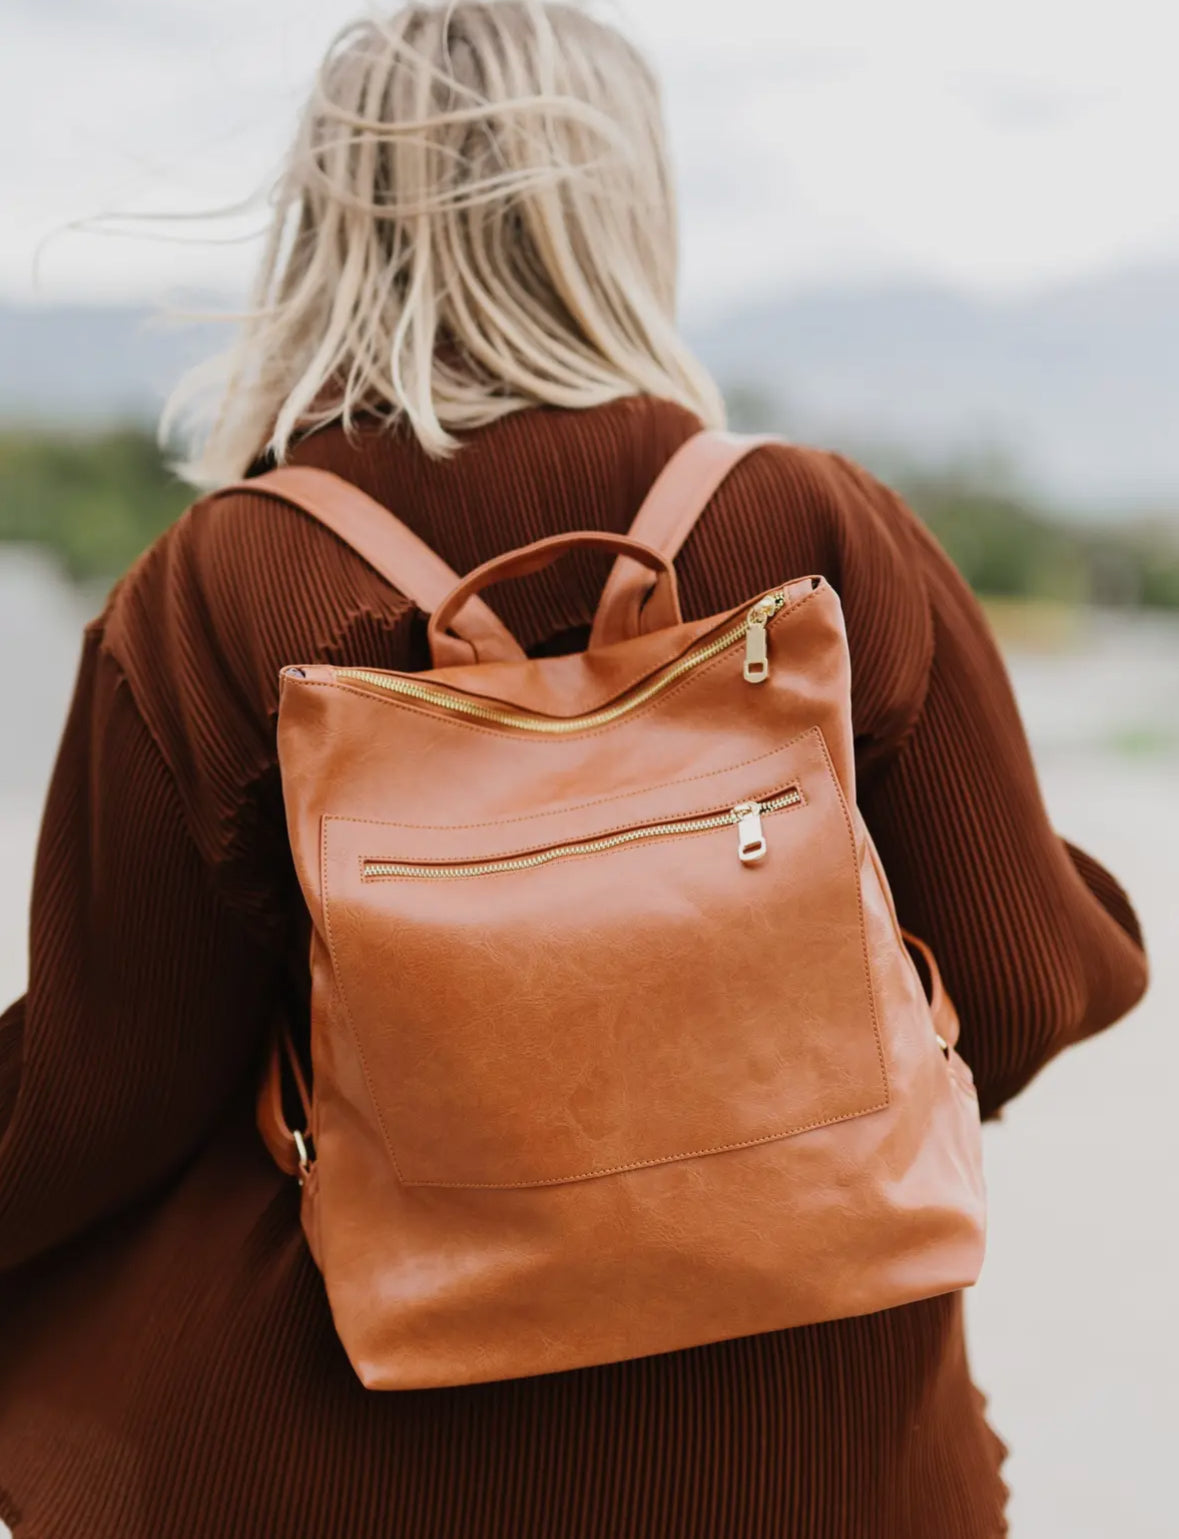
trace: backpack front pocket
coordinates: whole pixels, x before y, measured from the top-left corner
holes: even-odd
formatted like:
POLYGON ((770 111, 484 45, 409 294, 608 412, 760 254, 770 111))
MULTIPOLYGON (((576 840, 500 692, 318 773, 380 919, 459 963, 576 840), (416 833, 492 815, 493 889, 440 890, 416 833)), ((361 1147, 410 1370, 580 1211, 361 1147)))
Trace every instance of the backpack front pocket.
POLYGON ((737 828, 736 854, 743 864, 753 864, 763 859, 768 849, 762 818, 802 805, 802 796, 797 787, 789 787, 763 800, 744 802, 724 811, 640 825, 609 834, 558 843, 516 855, 472 863, 460 861, 436 862, 401 862, 372 857, 362 859, 361 870, 363 880, 429 880, 466 879, 534 869, 561 860, 605 853, 625 846, 707 832, 726 827, 737 828))
POLYGON ((693 790, 691 782, 492 826, 423 828, 329 816, 323 828, 324 916, 336 983, 391 1157, 405 1184, 480 1187, 530 1186, 590 1179, 637 1167, 722 1153, 880 1109, 888 1100, 863 931, 857 849, 846 807, 819 733, 810 733, 773 758, 774 783, 757 782, 771 767, 736 768, 693 790), (715 793, 716 800, 685 810, 684 798, 715 793))

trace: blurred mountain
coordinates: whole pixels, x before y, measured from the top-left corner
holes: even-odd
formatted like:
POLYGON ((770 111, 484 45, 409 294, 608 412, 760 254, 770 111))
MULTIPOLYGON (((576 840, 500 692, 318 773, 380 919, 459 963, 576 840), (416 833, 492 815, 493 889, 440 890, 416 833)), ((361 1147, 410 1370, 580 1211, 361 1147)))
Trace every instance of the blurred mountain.
MULTIPOLYGON (((879 462, 883 451, 925 464, 990 454, 1013 465, 1028 488, 1051 503, 1079 511, 1179 510, 1179 266, 1127 271, 1009 299, 981 299, 925 284, 820 288, 752 301, 693 331, 693 341, 722 383, 749 412, 794 437, 843 447, 879 462)), ((204 328, 180 332, 153 325, 143 310, 109 308, 19 308, 0 304, 0 420, 81 426, 151 417, 180 369, 218 344, 221 333, 204 328)))
POLYGON ((1110 275, 1015 298, 986 300, 930 286, 893 285, 857 290, 829 288, 751 303, 697 333, 695 343, 725 387, 756 392, 762 413, 784 423, 791 436, 869 452, 873 445, 926 461, 991 453, 1017 467, 1019 480, 1043 498, 1071 509, 1116 512, 1131 508, 1179 512, 1179 265, 1110 275))
POLYGON ((154 313, 137 307, 79 306, 26 307, 0 302, 0 422, 33 426, 95 427, 154 419, 169 390, 184 369, 224 343, 227 336, 207 325, 179 328, 164 324, 154 313))

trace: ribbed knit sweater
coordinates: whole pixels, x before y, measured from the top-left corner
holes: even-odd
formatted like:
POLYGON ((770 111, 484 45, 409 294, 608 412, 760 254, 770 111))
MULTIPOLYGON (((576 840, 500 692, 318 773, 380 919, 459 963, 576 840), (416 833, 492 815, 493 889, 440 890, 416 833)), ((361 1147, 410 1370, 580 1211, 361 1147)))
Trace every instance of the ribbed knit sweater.
MULTIPOLYGON (((359 1385, 340 1346, 298 1223, 298 1188, 270 1164, 253 1125, 253 1095, 283 976, 302 978, 297 892, 285 835, 274 742, 279 666, 317 660, 411 670, 427 665, 422 618, 337 538, 296 510, 257 494, 197 504, 127 574, 85 636, 80 672, 46 806, 33 893, 29 992, 0 1021, 0 1515, 22 1539, 884 1539, 990 1539, 1005 1532, 1001 1454, 967 1370, 960 1297, 948 1296, 885 1313, 532 1380, 426 1392, 373 1394, 359 1385)), ((861 805, 890 877, 902 923, 932 943, 962 1017, 962 1047, 991 1116, 1059 1050, 1116 1020, 1142 993, 1146 970, 1135 918, 1115 880, 1050 829, 1006 676, 977 605, 942 553, 897 498, 854 465, 820 451, 761 448, 724 485, 678 561, 685 615, 717 613, 788 577, 822 572, 843 598, 851 652, 861 805)), ((572 527, 626 529, 656 471, 696 425, 679 407, 638 398, 583 413, 530 410, 479 432, 447 463, 430 462, 407 436, 368 428, 352 443, 336 428, 306 438, 294 459, 341 472, 392 508, 461 572, 510 547, 572 527)), ((487 597, 527 648, 566 647, 585 637, 606 563, 592 555, 490 591, 487 597)))

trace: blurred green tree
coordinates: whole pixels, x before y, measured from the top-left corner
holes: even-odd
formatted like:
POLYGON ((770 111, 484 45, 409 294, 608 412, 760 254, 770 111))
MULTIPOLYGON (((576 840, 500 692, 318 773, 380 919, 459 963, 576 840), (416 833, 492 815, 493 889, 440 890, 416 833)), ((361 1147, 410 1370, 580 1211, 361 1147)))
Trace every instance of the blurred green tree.
MULTIPOLYGON (((930 468, 869 448, 858 455, 896 486, 936 535, 975 590, 985 596, 1179 609, 1179 527, 1174 524, 1108 524, 1097 528, 1048 513, 1019 492, 1017 480, 1003 463, 986 458, 930 468)), ((34 542, 52 551, 75 580, 103 581, 115 578, 185 509, 194 492, 174 476, 148 430, 133 425, 92 435, 0 430, 0 541, 34 542)), ((733 425, 747 431, 780 430, 787 412, 761 391, 731 391, 733 425)))
POLYGON ((175 519, 192 498, 192 490, 177 480, 168 468, 152 436, 141 428, 129 426, 95 435, 72 435, 11 430, 0 433, 0 540, 40 543, 52 551, 75 580, 113 579, 175 519))

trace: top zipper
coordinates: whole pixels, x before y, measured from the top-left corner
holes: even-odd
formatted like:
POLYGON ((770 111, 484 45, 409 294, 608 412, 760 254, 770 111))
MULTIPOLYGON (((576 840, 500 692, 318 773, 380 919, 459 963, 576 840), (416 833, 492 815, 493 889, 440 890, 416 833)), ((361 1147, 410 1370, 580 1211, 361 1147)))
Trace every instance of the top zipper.
POLYGON ((423 683, 402 675, 354 667, 336 668, 335 677, 351 680, 471 718, 534 733, 557 735, 584 731, 609 724, 642 705, 687 674, 745 639, 744 679, 753 684, 765 682, 770 672, 767 633, 768 623, 786 603, 786 590, 780 590, 758 601, 742 620, 707 642, 699 644, 615 704, 584 715, 559 718, 498 706, 442 686, 423 683))
POLYGON ((784 595, 775 594, 754 606, 747 615, 745 631, 746 641, 743 675, 746 682, 757 684, 765 682, 769 676, 770 670, 767 629, 768 624, 784 601, 784 595))

